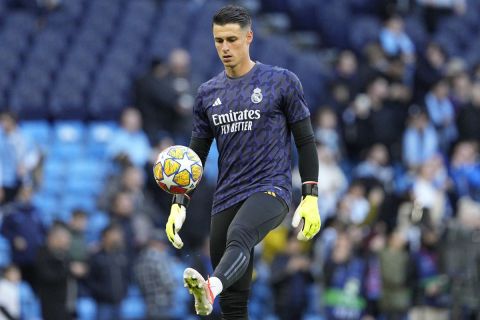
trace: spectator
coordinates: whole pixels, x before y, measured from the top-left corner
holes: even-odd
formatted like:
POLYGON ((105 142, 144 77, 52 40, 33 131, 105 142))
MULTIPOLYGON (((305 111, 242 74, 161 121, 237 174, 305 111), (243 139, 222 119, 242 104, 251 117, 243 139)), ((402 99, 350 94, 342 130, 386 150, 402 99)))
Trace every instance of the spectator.
POLYGON ((193 106, 193 97, 191 92, 194 87, 191 82, 190 71, 190 56, 185 50, 179 49, 175 49, 170 54, 169 59, 167 64, 160 60, 153 61, 150 71, 136 82, 136 95, 137 103, 142 113, 146 130, 150 138, 152 143, 156 142, 159 131, 166 131, 171 133, 176 136, 185 136, 187 126, 189 130, 191 109, 193 106))
POLYGON ((90 261, 90 270, 88 278, 88 283, 91 293, 97 304, 97 320, 115 320, 120 319, 120 311, 121 301, 125 298, 127 291, 130 277, 129 276, 128 262, 126 253, 124 249, 124 236, 121 227, 113 224, 106 227, 102 233, 101 248, 97 253, 93 255, 90 261))
POLYGON ((415 59, 415 47, 412 41, 405 31, 404 28, 404 23, 403 18, 397 15, 393 15, 385 21, 384 27, 380 33, 380 42, 382 47, 389 56, 402 56, 403 60, 408 63, 413 63, 415 59))
POLYGON ((349 92, 353 95, 357 93, 361 86, 359 77, 358 72, 358 63, 357 58, 353 52, 349 50, 345 50, 339 53, 335 66, 334 75, 336 83, 342 83, 347 85, 349 92))
POLYGON ((329 85, 329 95, 327 98, 327 105, 331 106, 331 107, 339 117, 344 111, 345 111, 351 102, 352 96, 355 94, 351 90, 348 85, 342 82, 331 82, 329 85))
POLYGON ((138 248, 145 244, 151 231, 151 224, 147 217, 144 215, 135 211, 135 206, 131 193, 124 191, 119 191, 113 196, 111 208, 109 209, 112 223, 115 223, 122 228, 124 239, 125 250, 127 254, 129 261, 132 262, 136 254, 138 248))
POLYGON ((325 268, 324 285, 325 289, 324 294, 324 303, 326 310, 327 319, 336 320, 349 320, 360 319, 363 314, 366 304, 363 292, 366 267, 363 260, 355 256, 352 245, 352 241, 347 233, 340 233, 337 237, 334 249, 331 256, 327 261, 325 268))
POLYGON ((341 158, 341 153, 342 149, 341 142, 341 138, 339 134, 339 129, 337 117, 335 113, 332 109, 328 108, 322 108, 318 113, 316 119, 316 124, 315 135, 316 141, 329 148, 336 158, 339 159, 341 158))
POLYGON ((73 211, 71 220, 69 225, 69 229, 71 234, 71 243, 69 253, 70 257, 72 261, 80 262, 84 263, 88 261, 88 250, 86 241, 85 237, 85 233, 87 225, 87 214, 82 210, 78 209, 73 211))
POLYGON ((9 265, 4 269, 3 276, 0 280, 0 320, 12 320, 20 319, 21 313, 20 283, 21 279, 21 274, 19 269, 14 265, 9 265))
POLYGON ((164 320, 173 319, 173 312, 175 309, 175 299, 176 279, 174 278, 176 263, 173 256, 169 253, 168 240, 163 230, 156 230, 151 236, 145 249, 140 253, 135 266, 135 276, 136 280, 139 285, 147 305, 147 314, 148 320, 164 320))
POLYGON ((32 192, 31 188, 27 186, 23 186, 20 190, 17 201, 5 207, 3 212, 5 212, 1 228, 1 232, 9 242, 12 255, 12 262, 16 264, 21 270, 23 278, 35 289, 35 262, 38 249, 44 242, 46 230, 41 220, 41 214, 35 206, 31 203, 32 192))
POLYGON ((452 301, 449 307, 452 311, 451 316, 452 319, 475 319, 478 315, 480 311, 480 248, 476 236, 480 229, 480 203, 473 201, 465 196, 458 203, 458 209, 457 218, 448 223, 442 243, 441 248, 443 255, 442 261, 445 265, 446 271, 451 277, 451 289, 452 301))
POLYGON ((434 42, 429 42, 421 57, 416 69, 415 78, 414 95, 415 101, 420 101, 435 83, 446 75, 447 55, 440 45, 434 42))
POLYGON ((366 197, 367 192, 365 186, 359 181, 353 181, 350 185, 348 190, 344 197, 340 201, 337 214, 337 218, 343 222, 347 224, 354 224, 359 225, 365 222, 367 218, 370 211, 370 205, 366 197))
POLYGON ((340 198, 347 188, 348 183, 345 175, 339 166, 331 149, 319 144, 317 150, 319 161, 319 180, 318 184, 319 202, 319 211, 323 220, 335 214, 335 209, 340 198))
POLYGON ((398 230, 394 230, 389 236, 388 240, 388 244, 386 248, 380 252, 380 261, 382 280, 381 278, 382 288, 382 294, 380 300, 380 308, 385 319, 392 320, 401 320, 406 319, 409 307, 411 302, 410 299, 411 294, 410 289, 410 262, 409 255, 405 248, 406 240, 402 232, 398 230))
POLYGON ((56 223, 49 231, 47 236, 46 245, 39 250, 36 262, 37 288, 41 304, 43 318, 51 320, 65 320, 72 319, 72 314, 76 307, 76 297, 75 290, 72 286, 73 282, 71 277, 74 275, 79 275, 85 271, 75 264, 71 264, 68 254, 71 239, 70 234, 66 227, 56 223))
POLYGON ((465 141, 458 144, 455 148, 452 156, 450 169, 455 188, 456 194, 459 197, 470 197, 476 201, 480 201, 480 155, 478 151, 478 143, 465 141))
POLYGON ((448 319, 448 305, 449 301, 448 286, 448 279, 441 268, 438 241, 438 234, 434 229, 428 228, 423 228, 421 236, 421 249, 417 252, 413 253, 413 269, 414 278, 413 307, 410 311, 409 316, 411 320, 444 320, 448 319))
POLYGON ((403 136, 403 155, 404 163, 411 169, 417 168, 434 155, 438 150, 438 137, 436 132, 429 120, 426 112, 419 107, 415 105, 409 108, 409 118, 407 126, 403 136))
POLYGON ((441 151, 448 152, 451 143, 457 138, 458 134, 455 122, 455 112, 452 104, 448 97, 449 93, 449 86, 446 80, 442 79, 434 84, 425 97, 425 104, 427 108, 429 116, 434 126, 436 127, 440 143, 441 151))
POLYGON ((450 79, 451 85, 452 90, 451 91, 450 101, 451 101, 457 114, 464 109, 471 103, 471 99, 473 94, 473 85, 470 76, 466 71, 462 71, 453 75, 450 79))
POLYGON ((389 163, 389 157, 388 152, 385 146, 381 144, 376 144, 371 147, 365 160, 358 165, 354 170, 354 177, 359 178, 368 178, 376 180, 377 183, 382 185, 386 190, 392 190, 393 169, 389 163))
POLYGON ((273 287, 275 298, 275 306, 276 312, 281 320, 302 319, 308 304, 308 289, 313 280, 310 270, 311 264, 310 258, 302 251, 300 242, 296 238, 295 232, 290 232, 284 252, 277 255, 271 265, 271 280, 273 287))
POLYGON ((4 112, 0 114, 0 205, 14 200, 18 190, 23 182, 27 179, 30 171, 38 164, 39 156, 35 149, 29 146, 26 140, 18 128, 16 116, 9 112, 4 112))
POLYGON ((401 112, 395 104, 389 104, 387 100, 390 95, 390 86, 386 79, 382 76, 376 76, 367 84, 367 94, 370 101, 370 106, 369 125, 371 138, 368 148, 374 143, 380 143, 386 146, 392 146, 392 147, 398 143, 403 127, 401 112), (390 125, 385 125, 387 123, 390 125))
POLYGON ((149 159, 151 148, 148 139, 142 128, 142 122, 140 113, 137 109, 130 107, 122 111, 121 122, 121 127, 109 144, 107 148, 107 152, 112 159, 124 160, 142 169, 143 167, 149 159))
POLYGON ((445 175, 445 172, 441 172, 438 170, 442 170, 443 166, 438 163, 440 157, 434 157, 422 165, 417 176, 416 177, 413 186, 413 197, 424 210, 426 222, 435 226, 439 226, 444 220, 446 215, 447 197, 445 192, 447 183, 446 178, 442 178, 440 175, 445 175))
MULTIPOLYGON (((104 192, 100 196, 98 200, 98 205, 100 209, 106 211, 110 210, 110 206, 116 194, 121 191, 124 191, 130 194, 133 200, 136 213, 143 215, 154 221, 159 221, 158 209, 157 209, 156 204, 150 196, 150 194, 145 191, 145 187, 146 173, 140 168, 133 166, 126 166, 119 176, 116 175, 107 180, 104 192)), ((151 170, 152 166, 149 166, 149 173, 151 176, 151 170)))
POLYGON ((462 140, 473 140, 480 141, 480 126, 478 125, 480 122, 480 82, 476 82, 473 86, 471 90, 471 102, 464 107, 460 109, 457 119, 457 125, 459 132, 459 138, 462 140))
POLYGON ((365 94, 359 94, 345 111, 342 116, 344 127, 344 134, 348 158, 352 160, 357 160, 358 156, 372 144, 372 130, 370 121, 371 107, 371 102, 369 97, 365 94))

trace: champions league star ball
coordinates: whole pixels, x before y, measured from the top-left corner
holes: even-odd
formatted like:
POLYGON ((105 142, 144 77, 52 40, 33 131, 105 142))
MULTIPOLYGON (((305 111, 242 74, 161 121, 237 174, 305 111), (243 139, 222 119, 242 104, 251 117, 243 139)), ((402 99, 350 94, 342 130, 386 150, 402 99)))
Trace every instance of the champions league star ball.
POLYGON ((203 167, 200 159, 194 151, 187 147, 179 145, 175 145, 164 150, 159 154, 156 162, 153 168, 153 174, 158 185, 167 192, 173 194, 183 194, 194 189, 202 178, 203 171, 203 167))

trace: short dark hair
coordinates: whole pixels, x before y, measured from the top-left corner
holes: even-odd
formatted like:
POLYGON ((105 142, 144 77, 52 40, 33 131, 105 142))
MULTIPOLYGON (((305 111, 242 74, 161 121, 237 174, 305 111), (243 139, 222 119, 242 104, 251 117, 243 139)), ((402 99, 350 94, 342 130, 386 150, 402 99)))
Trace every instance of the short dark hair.
POLYGON ((229 5, 223 7, 217 11, 213 17, 212 21, 212 25, 216 24, 222 26, 230 23, 235 24, 239 24, 241 28, 249 27, 252 25, 252 21, 251 16, 247 9, 243 7, 234 5, 229 5))

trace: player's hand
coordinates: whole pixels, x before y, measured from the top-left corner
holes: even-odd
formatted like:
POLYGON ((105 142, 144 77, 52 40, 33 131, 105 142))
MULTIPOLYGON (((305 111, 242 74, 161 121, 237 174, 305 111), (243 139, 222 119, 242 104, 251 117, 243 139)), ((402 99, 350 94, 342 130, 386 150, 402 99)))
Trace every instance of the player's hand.
POLYGON ((302 230, 300 230, 297 236, 297 240, 306 241, 312 239, 316 235, 320 229, 321 223, 320 214, 319 216, 317 197, 312 195, 308 195, 303 198, 295 212, 293 218, 292 222, 292 226, 296 228, 299 226, 301 220, 303 219, 304 222, 302 230))
POLYGON ((183 247, 183 242, 178 233, 180 230, 185 220, 186 216, 186 210, 185 206, 178 204, 172 204, 170 214, 166 226, 166 233, 169 240, 175 248, 180 249, 183 247))

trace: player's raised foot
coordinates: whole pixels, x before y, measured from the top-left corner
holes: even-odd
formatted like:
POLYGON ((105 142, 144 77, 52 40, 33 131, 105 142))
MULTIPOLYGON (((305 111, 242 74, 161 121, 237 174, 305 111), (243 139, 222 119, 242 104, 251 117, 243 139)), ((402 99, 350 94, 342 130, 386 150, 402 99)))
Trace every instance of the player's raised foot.
POLYGON ((187 268, 184 272, 183 277, 184 281, 184 285, 194 297, 195 301, 195 308, 198 315, 208 315, 212 312, 214 296, 210 288, 209 282, 204 279, 200 273, 195 270, 191 268, 187 268))

